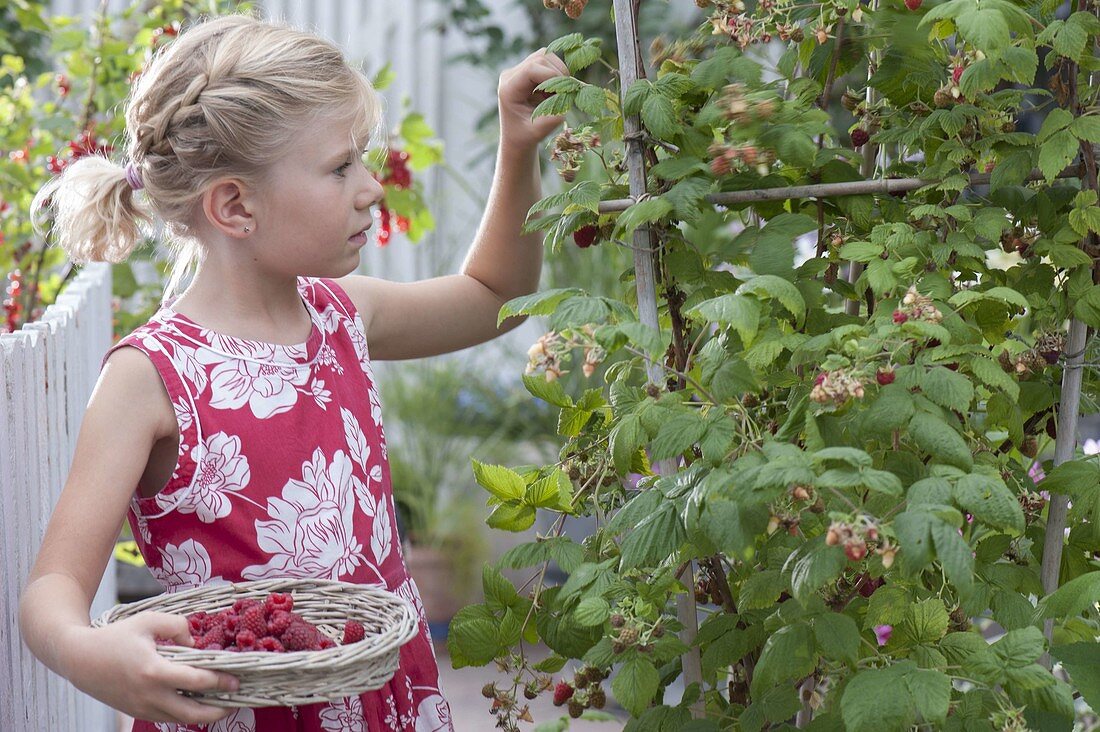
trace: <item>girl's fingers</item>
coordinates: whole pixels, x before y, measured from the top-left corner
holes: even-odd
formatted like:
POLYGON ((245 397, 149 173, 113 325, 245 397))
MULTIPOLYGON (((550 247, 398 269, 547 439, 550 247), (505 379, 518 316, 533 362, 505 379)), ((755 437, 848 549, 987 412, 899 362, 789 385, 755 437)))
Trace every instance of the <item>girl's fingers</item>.
POLYGON ((184 646, 193 646, 193 641, 186 618, 166 613, 148 612, 141 617, 144 622, 143 627, 149 631, 157 638, 162 638, 184 646))
POLYGON ((233 708, 224 708, 207 705, 177 694, 160 705, 166 719, 177 720, 190 724, 207 724, 215 722, 234 712, 233 708))
POLYGON ((165 683, 181 690, 192 692, 208 692, 212 691, 225 692, 236 691, 239 687, 239 682, 233 675, 169 662, 170 668, 164 673, 165 683))

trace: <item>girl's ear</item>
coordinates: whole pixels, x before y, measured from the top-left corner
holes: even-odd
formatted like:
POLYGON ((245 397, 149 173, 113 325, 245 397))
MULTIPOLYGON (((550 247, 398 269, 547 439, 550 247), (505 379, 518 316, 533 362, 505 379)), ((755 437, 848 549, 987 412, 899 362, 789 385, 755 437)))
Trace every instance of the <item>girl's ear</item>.
POLYGON ((239 179, 228 178, 217 181, 206 190, 202 199, 202 208, 206 218, 214 227, 227 236, 235 238, 246 238, 255 228, 251 190, 239 179))

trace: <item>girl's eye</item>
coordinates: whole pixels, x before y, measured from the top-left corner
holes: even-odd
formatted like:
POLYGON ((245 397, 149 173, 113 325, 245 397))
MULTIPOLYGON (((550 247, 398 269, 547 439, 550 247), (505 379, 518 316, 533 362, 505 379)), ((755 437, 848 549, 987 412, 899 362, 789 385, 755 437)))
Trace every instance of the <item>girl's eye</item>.
POLYGON ((339 176, 343 176, 347 169, 350 167, 351 163, 350 162, 346 162, 340 166, 333 171, 339 176))

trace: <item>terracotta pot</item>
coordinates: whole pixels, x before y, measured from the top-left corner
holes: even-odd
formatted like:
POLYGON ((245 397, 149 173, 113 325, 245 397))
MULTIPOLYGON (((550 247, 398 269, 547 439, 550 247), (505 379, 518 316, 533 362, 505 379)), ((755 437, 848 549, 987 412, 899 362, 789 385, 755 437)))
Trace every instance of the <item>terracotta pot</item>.
POLYGON ((433 636, 438 638, 445 634, 438 631, 445 628, 451 619, 463 605, 463 594, 454 587, 454 574, 451 557, 443 551, 435 548, 412 545, 405 550, 406 565, 419 590, 433 636))

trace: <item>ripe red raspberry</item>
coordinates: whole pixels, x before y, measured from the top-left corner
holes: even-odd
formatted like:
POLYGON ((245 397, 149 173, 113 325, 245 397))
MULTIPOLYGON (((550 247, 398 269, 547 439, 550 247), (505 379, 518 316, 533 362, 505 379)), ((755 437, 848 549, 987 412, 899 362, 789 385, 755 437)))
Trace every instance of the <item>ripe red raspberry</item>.
POLYGON ((896 377, 896 372, 892 369, 887 368, 885 369, 879 369, 876 374, 876 380, 879 385, 885 386, 894 382, 896 377))
POLYGON ((235 643, 240 651, 246 651, 259 650, 258 641, 257 637, 252 631, 246 630, 240 630, 235 637, 235 643))
POLYGON ((261 639, 259 642, 260 649, 264 651, 276 653, 284 653, 286 650, 280 641, 273 637, 268 636, 261 639))
POLYGON ((595 242, 598 232, 597 227, 592 225, 586 225, 573 232, 573 236, 575 244, 582 249, 590 247, 595 242))
POLYGON ((227 632, 235 634, 240 628, 240 616, 234 612, 228 612, 223 614, 221 624, 227 632))
POLYGON ((259 600, 252 598, 243 598, 236 601, 232 607, 232 611, 239 615, 243 615, 245 611, 260 604, 259 600))
POLYGON ((274 636, 281 636, 292 623, 293 617, 290 612, 283 610, 275 610, 271 615, 267 627, 267 634, 274 636))
POLYGON ((240 628, 243 630, 249 631, 254 634, 256 638, 261 638, 268 634, 268 628, 267 623, 264 617, 264 610, 262 606, 258 605, 249 608, 241 615, 240 628))
POLYGON ((952 80, 954 84, 958 84, 962 75, 964 71, 964 67, 960 66, 956 66, 952 68, 952 80))
POLYGON ((573 687, 564 681, 560 681, 554 686, 553 701, 554 706, 561 706, 573 696, 574 691, 573 687))
POLYGON ((346 645, 350 643, 354 643, 363 640, 365 636, 365 630, 362 624, 356 621, 349 620, 345 622, 343 636, 342 644, 346 645))
POLYGON ((207 628, 207 613, 203 611, 188 614, 187 618, 190 634, 194 637, 201 636, 207 628))
POLYGON ((921 7, 923 0, 904 0, 906 7, 911 11, 915 11, 921 7))
POLYGON ((869 141, 870 136, 868 132, 860 127, 851 132, 851 141, 854 147, 860 147, 869 141))
POLYGON ((337 644, 329 638, 322 636, 319 641, 317 649, 322 650, 336 647, 337 644))
POLYGON ((316 646, 319 649, 319 640, 316 630, 302 621, 297 621, 291 623, 287 630, 283 633, 280 640, 288 651, 314 650, 316 646))
POLYGON ((264 607, 267 615, 270 616, 277 610, 281 610, 289 613, 293 608, 293 596, 289 593, 272 593, 264 600, 264 607))
POLYGON ((212 646, 216 645, 220 648, 224 647, 226 640, 226 634, 223 627, 219 625, 218 624, 206 631, 199 637, 195 641, 195 648, 200 649, 213 650, 212 646))
POLYGON ((909 319, 907 314, 900 310, 894 310, 892 317, 894 323, 899 325, 905 323, 909 319))

